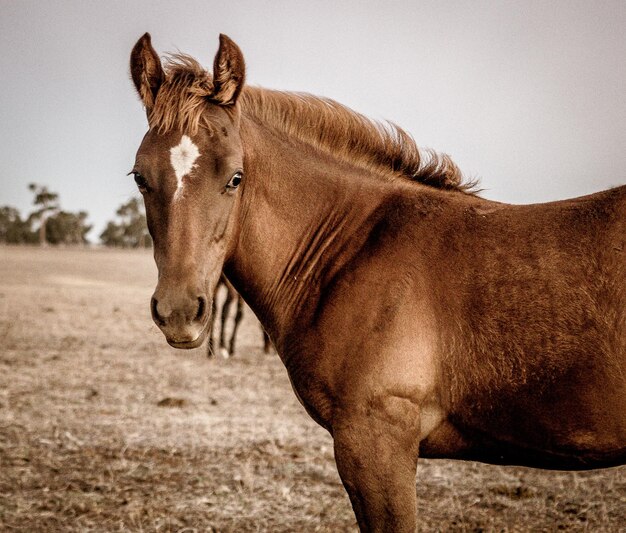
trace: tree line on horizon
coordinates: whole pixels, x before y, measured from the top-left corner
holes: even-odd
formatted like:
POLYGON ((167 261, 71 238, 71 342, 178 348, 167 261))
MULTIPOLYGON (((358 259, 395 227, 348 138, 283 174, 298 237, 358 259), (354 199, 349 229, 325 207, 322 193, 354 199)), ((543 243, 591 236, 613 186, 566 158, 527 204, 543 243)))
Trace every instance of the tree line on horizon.
MULTIPOLYGON (((28 187, 33 194, 33 209, 24 219, 17 208, 10 206, 0 206, 0 243, 5 244, 72 245, 84 245, 89 243, 87 236, 93 226, 87 223, 88 213, 84 211, 72 212, 61 209, 59 195, 42 185, 31 183, 28 187)), ((101 244, 112 247, 129 248, 151 248, 152 242, 147 229, 146 219, 141 201, 134 197, 116 209, 116 218, 108 222, 106 228, 99 236, 101 244)))

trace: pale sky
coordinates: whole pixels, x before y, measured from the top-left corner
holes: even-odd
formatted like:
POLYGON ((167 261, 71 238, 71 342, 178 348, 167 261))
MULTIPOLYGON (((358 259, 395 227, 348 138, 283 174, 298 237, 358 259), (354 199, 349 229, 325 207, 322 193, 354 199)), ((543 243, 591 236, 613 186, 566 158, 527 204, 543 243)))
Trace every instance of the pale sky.
POLYGON ((515 203, 543 202, 586 194, 626 182, 626 0, 405 1, 178 1, 0 0, 0 205, 15 205, 25 214, 32 200, 26 185, 33 180, 59 192, 64 210, 87 210, 95 227, 89 236, 93 242, 120 204, 136 193, 132 178, 126 177, 147 125, 127 70, 131 46, 148 30, 159 53, 179 50, 193 55, 207 66, 212 65, 220 31, 238 42, 247 62, 248 82, 270 88, 304 91, 333 98, 373 118, 393 120, 412 134, 419 145, 449 153, 467 175, 480 177, 486 198, 515 203))

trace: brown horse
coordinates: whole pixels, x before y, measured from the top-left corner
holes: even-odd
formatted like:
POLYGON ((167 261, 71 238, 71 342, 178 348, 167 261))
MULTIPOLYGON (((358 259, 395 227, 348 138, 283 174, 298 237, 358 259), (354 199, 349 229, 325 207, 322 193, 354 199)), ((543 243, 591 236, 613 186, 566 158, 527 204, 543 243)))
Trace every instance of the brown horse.
POLYGON ((138 151, 133 173, 144 198, 159 276, 151 306, 154 319, 171 345, 180 348, 198 347, 206 334, 212 296, 222 268, 270 333, 298 397, 312 417, 333 435, 337 466, 362 531, 413 531, 416 527, 416 466, 418 457, 466 459, 558 469, 587 469, 622 464, 626 459, 626 186, 573 200, 519 207, 485 200, 472 193, 449 157, 431 154, 426 162, 410 137, 397 127, 377 124, 332 101, 304 95, 244 87, 244 59, 237 45, 222 34, 211 76, 189 56, 175 55, 163 66, 146 33, 131 54, 131 75, 147 112, 149 128, 138 151))
MULTIPOLYGON (((225 295, 220 310, 219 317, 219 352, 224 358, 228 358, 236 354, 236 342, 238 329, 243 318, 244 302, 241 296, 224 275, 221 275, 218 283, 216 286, 212 300, 212 308, 208 327, 209 335, 208 333, 209 340, 207 344, 207 357, 211 357, 215 354, 214 323, 217 316, 217 294, 222 286, 225 290, 225 295), (236 306, 236 311, 232 321, 232 327, 229 340, 226 339, 227 327, 231 307, 234 302, 236 306)), ((271 349, 271 343, 266 331, 262 327, 263 343, 264 353, 269 353, 271 349)))

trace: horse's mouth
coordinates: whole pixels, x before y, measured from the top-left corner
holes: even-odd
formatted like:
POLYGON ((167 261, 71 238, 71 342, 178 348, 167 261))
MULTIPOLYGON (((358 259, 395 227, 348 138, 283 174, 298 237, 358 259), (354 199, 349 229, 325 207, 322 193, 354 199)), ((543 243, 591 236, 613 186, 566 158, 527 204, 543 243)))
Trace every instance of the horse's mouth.
POLYGON ((168 344, 173 347, 177 349, 193 349, 199 347, 203 343, 204 339, 202 336, 197 339, 193 341, 185 341, 179 342, 167 339, 168 344))
POLYGON ((201 346, 205 339, 207 334, 207 328, 209 321, 207 321, 202 327, 199 332, 195 339, 191 340, 179 339, 175 337, 168 337, 166 334, 166 339, 169 345, 177 349, 193 349, 201 346))

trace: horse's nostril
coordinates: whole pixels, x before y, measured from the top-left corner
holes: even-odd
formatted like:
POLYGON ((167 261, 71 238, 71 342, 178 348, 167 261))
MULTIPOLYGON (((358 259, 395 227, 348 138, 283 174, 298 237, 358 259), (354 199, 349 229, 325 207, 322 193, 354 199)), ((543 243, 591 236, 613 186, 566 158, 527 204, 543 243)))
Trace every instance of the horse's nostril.
POLYGON ((204 297, 198 297, 198 308, 195 320, 201 320, 204 314, 206 307, 206 302, 204 297))
POLYGON ((157 300, 153 297, 152 296, 151 303, 151 313, 154 321, 159 325, 163 325, 166 323, 163 319, 159 314, 157 308, 158 304, 157 300))

